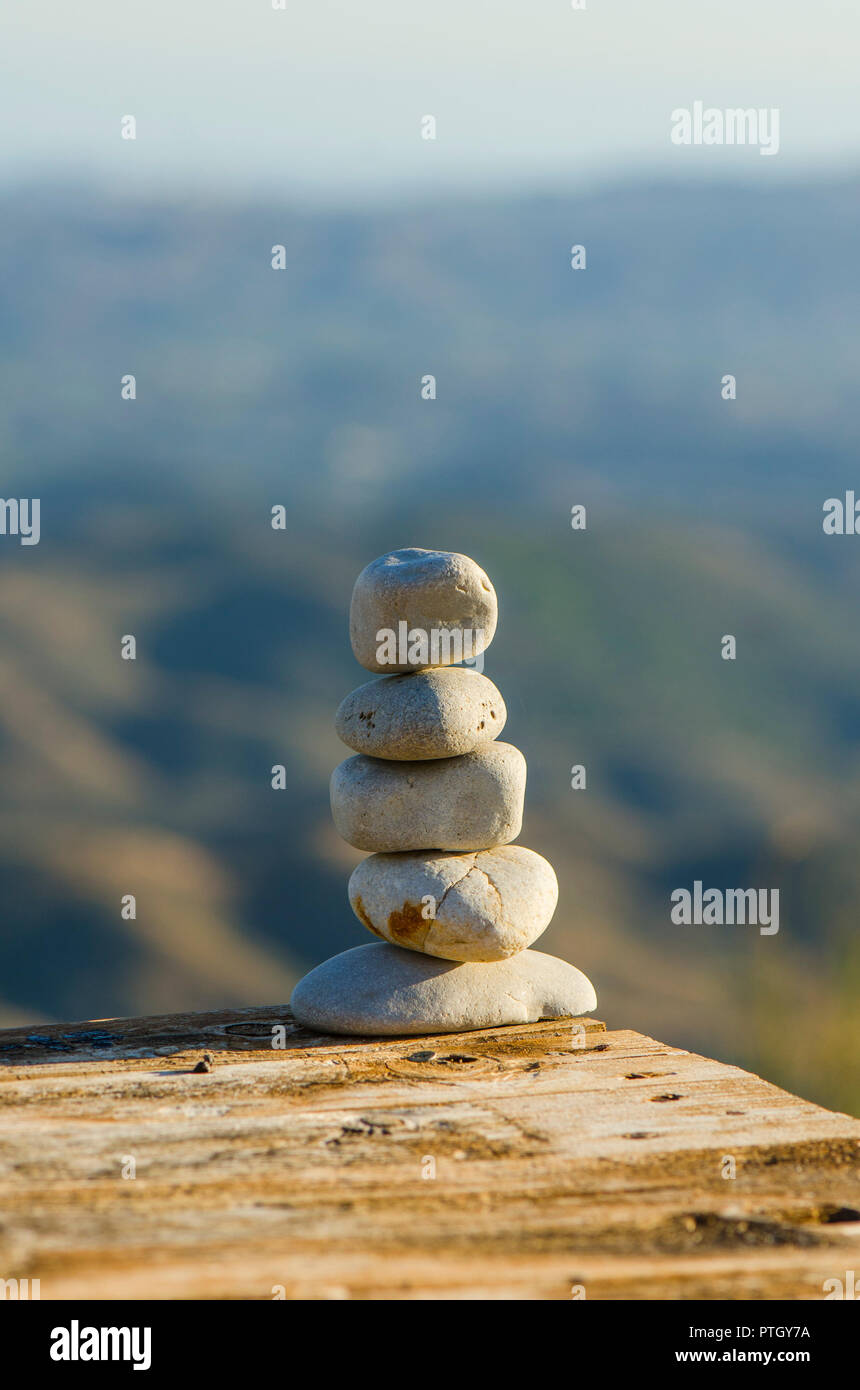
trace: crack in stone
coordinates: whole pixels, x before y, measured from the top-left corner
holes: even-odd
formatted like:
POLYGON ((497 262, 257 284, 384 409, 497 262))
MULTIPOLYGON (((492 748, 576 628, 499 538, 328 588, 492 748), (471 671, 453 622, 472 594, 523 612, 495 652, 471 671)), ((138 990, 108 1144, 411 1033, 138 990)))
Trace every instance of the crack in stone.
POLYGON ((504 912, 504 903, 502 894, 488 872, 476 864, 473 866, 477 872, 481 873, 494 893, 498 902, 499 924, 507 928, 511 926, 505 917, 504 912))
POLYGON ((449 893, 466 879, 472 871, 475 866, 475 860, 478 852, 477 851, 469 856, 473 862, 462 876, 450 884, 444 891, 441 897, 436 904, 433 918, 438 917, 438 910, 443 904, 449 893))

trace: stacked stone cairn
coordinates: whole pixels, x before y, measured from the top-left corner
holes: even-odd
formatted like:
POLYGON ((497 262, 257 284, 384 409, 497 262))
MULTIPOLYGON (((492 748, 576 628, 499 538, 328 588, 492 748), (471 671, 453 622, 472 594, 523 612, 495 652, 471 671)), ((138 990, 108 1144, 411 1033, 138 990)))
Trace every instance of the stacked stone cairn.
POLYGON ((345 951, 312 970, 296 985, 291 1002, 296 1021, 319 1032, 358 1035, 436 1034, 581 1015, 597 1007, 594 989, 584 974, 562 960, 528 949, 547 927, 558 902, 554 868, 536 852, 510 843, 520 834, 526 776, 525 758, 515 746, 497 740, 507 717, 498 689, 480 670, 453 663, 478 657, 491 643, 497 620, 497 596, 483 569, 463 554, 406 548, 379 557, 362 572, 355 585, 350 612, 351 644, 358 662, 379 677, 348 694, 336 714, 339 737, 357 753, 337 766, 331 780, 331 806, 336 829, 349 844, 370 854, 352 872, 348 895, 357 918, 380 940, 345 951))

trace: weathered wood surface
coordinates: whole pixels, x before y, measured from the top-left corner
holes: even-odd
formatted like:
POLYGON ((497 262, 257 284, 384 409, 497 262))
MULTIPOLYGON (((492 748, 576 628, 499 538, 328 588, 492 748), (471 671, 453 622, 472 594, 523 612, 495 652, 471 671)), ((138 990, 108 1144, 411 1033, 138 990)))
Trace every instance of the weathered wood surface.
POLYGON ((366 1041, 314 1036, 293 1025, 286 1007, 0 1031, 0 1278, 41 1279, 41 1298, 270 1298, 483 1299, 648 1298, 822 1298, 824 1281, 860 1268, 860 1122, 797 1099, 741 1070, 588 1020, 545 1023, 454 1036, 366 1041), (286 1025, 285 1049, 272 1050, 272 1025, 286 1025), (212 1056, 212 1071, 194 1071, 204 1052, 212 1056))

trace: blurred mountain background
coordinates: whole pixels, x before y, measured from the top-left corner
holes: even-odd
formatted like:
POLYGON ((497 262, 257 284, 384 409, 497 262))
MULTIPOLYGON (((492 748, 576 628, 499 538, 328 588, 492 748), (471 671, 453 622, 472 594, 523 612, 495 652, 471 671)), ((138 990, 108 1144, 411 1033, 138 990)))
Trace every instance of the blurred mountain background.
POLYGON ((540 947, 576 962, 596 980, 601 1018, 742 1064, 827 1105, 860 1111, 860 855, 860 644, 856 635, 860 538, 822 534, 822 503, 857 486, 860 189, 854 178, 791 181, 772 187, 649 181, 569 195, 452 194, 349 211, 261 197, 109 196, 98 184, 20 185, 0 191, 0 422, 5 496, 41 498, 41 544, 0 537, 0 883, 0 1025, 283 1001, 302 971, 366 935, 349 910, 345 880, 360 856, 338 840, 330 820, 326 781, 345 750, 331 728, 339 699, 366 678, 348 648, 347 613, 353 578, 378 553, 413 545, 466 551, 486 569, 500 594, 500 624, 485 667, 508 701, 508 737, 530 760, 523 842, 550 857, 560 875, 561 905, 540 947), (781 928, 673 926, 668 894, 698 879, 708 887, 779 887, 781 928), (570 270, 571 244, 587 246, 587 271, 570 270), (571 530, 570 507, 587 506, 587 531, 571 530), (571 765, 587 767, 587 791, 571 790, 571 765), (137 636, 137 661, 120 660, 123 635, 137 636), (737 376, 737 401, 720 398, 723 374, 737 376), (737 661, 720 658, 725 633, 737 636, 737 661), (437 376, 437 399, 420 398, 423 374, 437 376), (137 400, 120 399, 124 374, 136 375, 137 400), (271 270, 272 245, 286 246, 286 271, 271 270), (122 920, 122 895, 136 895, 137 919, 122 920), (273 765, 286 766, 287 790, 271 789, 273 765), (271 507, 286 507, 286 531, 271 529, 271 507))

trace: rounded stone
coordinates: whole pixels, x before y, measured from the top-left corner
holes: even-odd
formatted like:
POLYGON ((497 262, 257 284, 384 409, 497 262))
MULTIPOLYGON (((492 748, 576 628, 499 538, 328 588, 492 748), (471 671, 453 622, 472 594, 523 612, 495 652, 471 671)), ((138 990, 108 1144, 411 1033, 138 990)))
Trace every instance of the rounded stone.
POLYGON ((496 686, 482 673, 463 667, 439 667, 416 673, 385 676, 362 685, 345 697, 336 714, 335 728, 342 741, 359 753, 390 760, 427 760, 462 755, 498 737, 506 721, 506 706, 496 686))
POLYGON ((491 962, 508 958, 532 944, 548 926, 558 901, 558 885, 552 866, 541 855, 521 846, 508 845, 466 854, 453 855, 428 852, 371 855, 357 866, 349 881, 349 900, 359 920, 371 931, 398 946, 453 961, 491 962))
POLYGON ((492 742, 463 756, 426 761, 392 761, 357 755, 342 762, 333 772, 330 785, 331 812, 338 833, 355 848, 373 852, 399 852, 419 849, 476 850, 509 843, 520 834, 526 777, 526 763, 522 753, 511 744, 492 742))
POLYGON ((297 1023, 322 1033, 380 1036, 449 1033, 583 1015, 594 1010, 597 1002, 593 985, 581 971, 560 959, 529 949, 505 960, 488 963, 453 963, 385 943, 375 942, 340 953, 312 970, 295 987, 290 1004, 297 1023))
POLYGON ((370 563, 356 579, 350 607, 350 639, 357 661, 369 671, 388 674, 449 665, 477 656, 489 646, 495 632, 498 606, 495 592, 485 572, 467 556, 451 552, 408 548, 387 553, 370 563), (471 650, 463 650, 469 634, 471 638, 471 650), (383 635, 393 633, 393 646, 383 635), (421 651, 421 633, 427 650, 421 651))

